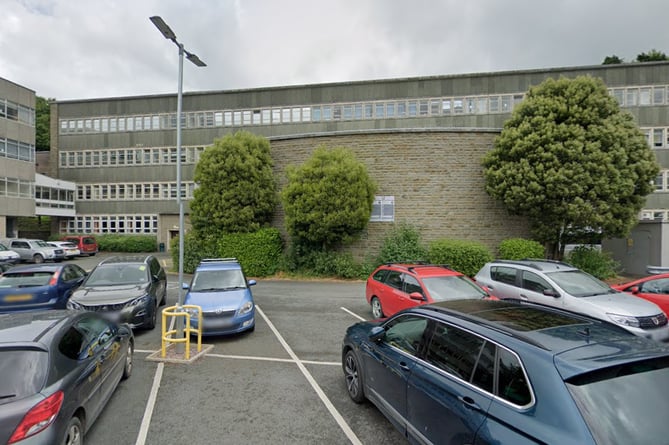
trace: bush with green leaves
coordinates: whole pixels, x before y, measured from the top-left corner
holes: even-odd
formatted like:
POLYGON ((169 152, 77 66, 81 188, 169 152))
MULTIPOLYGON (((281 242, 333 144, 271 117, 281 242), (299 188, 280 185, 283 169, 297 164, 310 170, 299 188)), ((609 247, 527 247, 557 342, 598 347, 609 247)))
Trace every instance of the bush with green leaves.
POLYGON ((99 251, 136 253, 155 252, 158 250, 157 239, 156 235, 142 235, 120 234, 97 234, 95 235, 98 245, 99 251))
MULTIPOLYGON (((187 273, 193 273, 203 258, 237 258, 242 266, 247 276, 260 277, 272 275, 278 270, 281 259, 283 242, 277 229, 269 228, 250 233, 242 233, 222 234, 218 236, 210 235, 205 235, 195 231, 189 231, 184 237, 184 263, 183 270, 187 273)), ((179 253, 178 238, 173 238, 171 245, 171 251, 174 267, 178 269, 179 253)))
POLYGON ((346 279, 366 279, 375 268, 375 266, 372 261, 356 261, 350 253, 346 252, 326 251, 316 250, 300 244, 292 244, 286 252, 283 258, 283 262, 281 266, 282 270, 300 275, 319 277, 328 277, 346 279))
POLYGON ((620 268, 620 263, 611 258, 609 252, 603 252, 596 248, 587 246, 578 246, 571 251, 565 258, 567 262, 580 269, 602 280, 615 277, 620 268))
POLYGON ((438 264, 444 264, 468 276, 474 276, 487 262, 492 261, 493 256, 488 248, 480 242, 464 240, 443 239, 432 242, 429 246, 428 251, 428 258, 431 263, 438 264))
POLYGON ((400 223, 391 229, 391 231, 384 237, 379 255, 376 261, 377 265, 389 263, 412 263, 427 260, 427 251, 426 247, 422 245, 420 232, 417 228, 408 223, 400 223))
POLYGON ((499 259, 516 260, 526 259, 528 258, 539 259, 545 257, 545 250, 542 244, 536 241, 520 238, 511 238, 502 241, 499 246, 499 259))

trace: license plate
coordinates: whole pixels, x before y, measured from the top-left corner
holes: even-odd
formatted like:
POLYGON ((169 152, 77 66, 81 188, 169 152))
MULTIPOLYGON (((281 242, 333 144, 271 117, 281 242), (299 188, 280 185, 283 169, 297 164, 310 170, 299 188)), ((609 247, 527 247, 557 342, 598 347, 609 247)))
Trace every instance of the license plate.
POLYGON ((29 294, 22 294, 18 295, 13 295, 5 296, 4 298, 4 302, 21 302, 30 301, 33 299, 33 295, 29 294))

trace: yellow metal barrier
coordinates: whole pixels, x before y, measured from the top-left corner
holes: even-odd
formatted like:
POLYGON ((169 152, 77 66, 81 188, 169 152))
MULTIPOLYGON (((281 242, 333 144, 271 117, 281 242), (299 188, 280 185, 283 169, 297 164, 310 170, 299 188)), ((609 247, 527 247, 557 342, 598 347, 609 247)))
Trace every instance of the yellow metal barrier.
POLYGON ((202 346, 201 338, 202 334, 201 328, 202 324, 202 310, 200 306, 194 305, 182 305, 180 310, 178 306, 172 306, 164 308, 162 312, 162 344, 161 355, 164 359, 166 355, 166 343, 185 343, 185 358, 190 360, 190 341, 191 333, 197 333, 197 353, 201 352, 202 346), (184 338, 178 338, 174 337, 177 333, 177 329, 167 330, 167 317, 185 317, 184 338), (198 328, 191 328, 190 319, 190 314, 186 309, 195 309, 198 313, 198 328))

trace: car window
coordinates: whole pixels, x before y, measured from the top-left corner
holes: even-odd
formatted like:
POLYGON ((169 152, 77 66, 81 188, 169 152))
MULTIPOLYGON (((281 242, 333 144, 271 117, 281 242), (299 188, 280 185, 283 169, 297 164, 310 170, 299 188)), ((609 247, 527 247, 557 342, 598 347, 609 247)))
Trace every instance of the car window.
POLYGON ((551 279, 566 292, 577 297, 584 297, 605 294, 611 291, 610 286, 594 277, 580 270, 571 270, 567 271, 553 272, 547 274, 551 279))
POLYGON ((661 279, 650 280, 643 283, 639 286, 639 290, 644 293, 663 294, 669 294, 669 278, 663 278, 661 279))
POLYGON ((484 390, 490 393, 493 393, 494 386, 495 366, 495 356, 497 348, 493 343, 486 341, 480 352, 474 373, 472 378, 471 383, 484 390))
POLYGON ((523 406, 530 404, 532 400, 532 395, 523 369, 517 357, 509 351, 503 348, 499 348, 498 370, 498 396, 516 405, 523 406))
POLYGON ((490 271, 490 275, 492 280, 511 285, 515 285, 516 279, 516 269, 511 267, 503 266, 491 266, 490 271))
POLYGON ((521 271, 522 275, 522 287, 527 290, 535 292, 542 293, 546 290, 553 290, 549 283, 541 277, 533 272, 527 271, 521 271))
POLYGON ((149 281, 148 274, 148 267, 144 264, 130 264, 124 266, 120 268, 118 281, 119 284, 124 283, 128 284, 141 283, 145 283, 149 281))
POLYGON ((474 369, 485 341, 480 337, 458 328, 441 323, 437 323, 426 352, 426 361, 441 369, 466 381, 470 381, 472 377, 474 369))
POLYGON ((423 282, 433 300, 440 301, 459 299, 482 298, 487 296, 486 292, 468 278, 463 276, 441 276, 437 277, 423 278, 423 282))
POLYGON ((97 350, 105 345, 113 335, 113 330, 107 321, 97 317, 91 316, 82 318, 73 326, 77 331, 83 335, 81 347, 79 354, 80 357, 94 355, 97 350))
POLYGON ((413 355, 417 355, 421 345, 427 325, 427 318, 411 315, 404 315, 391 320, 384 325, 385 332, 384 341, 388 344, 413 355))
POLYGON ((386 275, 388 271, 387 269, 381 269, 374 273, 372 277, 375 281, 383 282, 386 275))
POLYGON ((404 283, 404 291, 409 294, 416 292, 420 293, 422 295, 424 294, 423 290, 421 286, 416 278, 410 275, 406 274, 402 274, 402 279, 404 283))
POLYGON ((150 272, 151 270, 151 275, 156 277, 159 276, 160 268, 160 264, 159 264, 157 259, 152 257, 149 262, 150 272))
POLYGON ((2 379, 0 379, 0 399, 4 402, 13 399, 20 399, 35 394, 42 389, 46 379, 46 375, 49 369, 48 362, 49 358, 47 352, 39 350, 23 349, 13 349, 0 349, 0 375, 2 375, 2 379))
POLYGON ((43 286, 47 285, 52 277, 54 273, 46 271, 41 272, 4 273, 0 278, 0 288, 20 287, 43 286))
POLYGON ((388 274, 386 278, 386 284, 394 288, 401 290, 403 286, 400 272, 391 270, 388 274))

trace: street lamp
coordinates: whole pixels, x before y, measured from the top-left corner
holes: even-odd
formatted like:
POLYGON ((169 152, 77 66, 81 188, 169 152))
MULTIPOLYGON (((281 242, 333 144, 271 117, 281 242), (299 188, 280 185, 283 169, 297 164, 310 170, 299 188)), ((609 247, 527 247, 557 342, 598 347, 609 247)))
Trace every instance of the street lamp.
MULTIPOLYGON (((184 212, 182 194, 182 180, 181 176, 182 170, 181 143, 182 117, 183 64, 184 54, 188 60, 198 67, 203 67, 207 65, 194 54, 184 49, 184 45, 177 41, 175 33, 171 29, 160 16, 153 16, 149 18, 166 39, 170 40, 179 48, 178 94, 177 99, 177 193, 177 199, 179 210, 179 243, 178 276, 178 289, 177 310, 180 310, 183 303, 183 291, 182 287, 183 277, 184 235, 184 212)), ((184 325, 181 317, 176 317, 177 338, 182 338, 184 325)), ((178 346, 184 343, 177 343, 178 346)))

